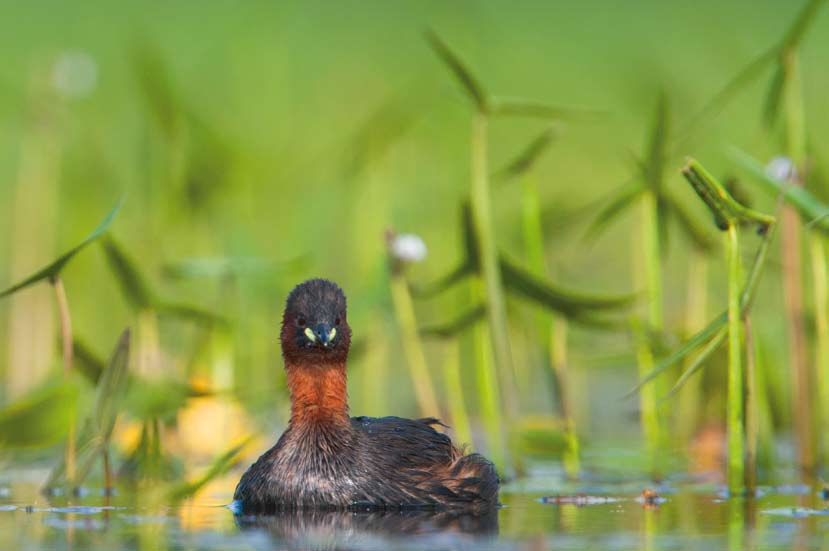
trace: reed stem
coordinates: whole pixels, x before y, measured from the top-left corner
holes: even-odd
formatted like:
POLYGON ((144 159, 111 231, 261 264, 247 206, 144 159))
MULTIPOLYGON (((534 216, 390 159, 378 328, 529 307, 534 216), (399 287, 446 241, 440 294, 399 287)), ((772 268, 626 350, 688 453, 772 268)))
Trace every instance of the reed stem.
POLYGON ((747 495, 753 498, 756 494, 757 478, 758 444, 759 424, 759 399, 757 379, 757 368, 754 335, 752 329, 751 316, 746 314, 744 318, 745 330, 746 365, 745 380, 745 424, 746 442, 745 465, 746 470, 745 483, 747 495))
MULTIPOLYGON (((72 369, 73 357, 73 335, 70 311, 64 285, 59 274, 50 279, 54 290, 59 313, 64 373, 64 377, 68 377, 72 369)), ((74 481, 76 469, 76 424, 74 415, 70 420, 65 453, 66 478, 70 483, 74 481)))
MULTIPOLYGON (((689 262, 689 269, 687 293, 685 311, 686 315, 685 330, 688 335, 692 335, 703 328, 707 321, 708 285, 708 258, 705 252, 697 248, 693 248, 689 262)), ((688 379, 679 398, 679 414, 677 418, 677 433, 680 441, 683 445, 690 441, 698 427, 700 416, 700 405, 704 402, 701 395, 702 378, 698 376, 688 379)), ((685 363, 687 368, 693 360, 689 359, 685 363)))
MULTIPOLYGON (((487 436, 487 441, 489 452, 496 466, 502 473, 506 466, 505 462, 506 454, 503 421, 500 408, 501 400, 496 371, 492 358, 492 349, 488 325, 479 321, 473 328, 473 346, 477 371, 476 377, 480 407, 487 436)), ((473 303, 480 301, 484 293, 481 282, 476 280, 473 284, 473 303)))
POLYGON ((740 294, 740 257, 738 228, 736 224, 730 223, 727 231, 725 242, 728 270, 728 350, 727 401, 728 457, 727 482, 730 495, 742 495, 745 488, 745 472, 744 468, 745 454, 744 411, 744 376, 742 362, 742 318, 740 294))
POLYGON ((401 331, 401 337, 404 351, 410 371, 414 390, 420 414, 426 417, 434 417, 440 415, 435 389, 428 367, 419 334, 412 299, 406 279, 401 270, 392 270, 390 281, 390 290, 396 318, 401 331))
MULTIPOLYGON (((819 396, 822 411, 820 413, 821 419, 822 435, 829 424, 829 275, 827 271, 827 262, 824 238, 815 232, 810 237, 810 251, 813 279, 816 332, 815 353, 815 362, 819 396)), ((829 464, 829 439, 824 436, 821 439, 821 457, 823 465, 829 464)))
MULTIPOLYGON (((640 377, 646 377, 654 368, 655 363, 651 335, 660 334, 663 328, 663 304, 658 211, 655 193, 647 190, 643 194, 641 224, 647 307, 647 322, 640 328, 637 349, 637 357, 640 377)), ((650 462, 651 475, 656 479, 661 477, 662 465, 660 449, 663 435, 659 414, 657 400, 658 385, 650 385, 640 393, 640 415, 650 462)))
POLYGON ((451 398, 448 400, 450 417, 457 441, 462 445, 472 445, 471 430, 464 397, 461 372, 459 342, 455 339, 449 339, 445 346, 446 359, 443 368, 447 395, 451 398))
MULTIPOLYGON (((572 479, 577 478, 581 470, 579 455, 580 445, 571 407, 569 403, 570 389, 568 384, 567 367, 567 320, 556 314, 549 314, 540 310, 536 312, 538 334, 544 341, 546 360, 549 364, 554 380, 556 399, 559 413, 564 422, 566 445, 562 460, 567 476, 572 479)), ((523 221, 524 239, 529 269, 536 275, 543 277, 548 275, 544 251, 544 239, 538 190, 535 179, 528 175, 524 178, 523 193, 523 221)))
POLYGON ((488 126, 487 115, 483 112, 477 111, 473 120, 471 155, 471 174, 472 178, 471 199, 472 217, 478 244, 478 253, 486 295, 487 311, 496 369, 503 392, 504 405, 507 419, 512 420, 518 415, 514 387, 512 361, 509 340, 505 300, 498 262, 489 186, 487 154, 488 126))

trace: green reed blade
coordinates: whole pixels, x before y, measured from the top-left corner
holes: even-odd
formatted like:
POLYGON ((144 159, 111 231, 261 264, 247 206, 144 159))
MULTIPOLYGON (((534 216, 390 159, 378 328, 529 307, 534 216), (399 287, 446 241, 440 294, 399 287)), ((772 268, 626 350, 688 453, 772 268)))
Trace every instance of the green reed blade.
POLYGON ((25 449, 46 447, 56 444, 66 437, 71 423, 74 418, 78 397, 79 388, 68 379, 60 384, 36 390, 9 404, 0 413, 0 449, 25 449))
POLYGON ((681 375, 664 399, 666 400, 674 396, 683 386, 686 382, 704 366, 705 362, 724 342, 727 335, 727 331, 721 328, 699 353, 681 375))
POLYGON ((489 114, 496 116, 536 118, 546 120, 573 120, 590 121, 600 119, 607 115, 603 112, 585 108, 572 107, 552 105, 542 102, 530 99, 515 97, 491 97, 489 105, 489 114))
POLYGON ((751 181, 761 184, 762 188, 775 195, 782 194, 785 201, 797 209, 811 227, 825 233, 829 233, 829 206, 820 201, 810 192, 802 186, 791 185, 786 182, 779 181, 767 174, 763 166, 751 156, 736 148, 731 148, 731 156, 737 164, 741 166, 752 176, 751 181))
POLYGON ((455 337, 470 327, 476 322, 486 317, 486 305, 481 304, 471 308, 453 320, 444 324, 427 326, 419 328, 419 333, 424 337, 449 338, 455 337))
POLYGON ((107 262, 121 289, 123 295, 131 306, 137 310, 151 309, 156 302, 155 294, 150 287, 134 262, 114 239, 110 238, 102 242, 103 248, 107 262))
POLYGON ((488 112, 488 104, 487 97, 482 87, 477 79, 460 58, 435 32, 430 30, 426 32, 426 37, 432 48, 441 60, 449 69, 460 84, 473 101, 478 111, 483 112, 488 112))
POLYGON ((87 246, 96 240, 108 230, 121 207, 123 200, 122 198, 116 205, 104 218, 94 230, 82 241, 77 245, 40 270, 18 283, 13 285, 0 293, 0 298, 10 295, 31 285, 40 281, 57 277, 66 264, 77 254, 87 246))
POLYGON ((505 286, 511 291, 530 299, 539 304, 566 314, 575 314, 585 310, 594 311, 608 311, 621 310, 630 306, 636 299, 637 295, 633 294, 614 296, 603 296, 574 291, 561 288, 521 267, 509 260, 502 253, 499 263, 505 286))
POLYGON ((512 179, 522 175, 529 171, 549 148, 558 134, 558 128, 555 126, 550 126, 533 139, 514 159, 496 172, 496 176, 505 179, 512 179))
POLYGON ((659 94, 653 119, 644 163, 644 172, 645 182, 658 196, 662 188, 668 155, 669 125, 669 113, 667 97, 664 92, 659 94))
POLYGON ((812 24, 816 14, 825 0, 809 0, 803 7, 788 29, 780 47, 781 50, 789 50, 797 48, 812 24))
POLYGON ((454 269, 447 274, 430 283, 417 285, 413 284, 410 287, 412 295, 419 298, 429 298, 441 293, 467 278, 467 277, 476 273, 476 267, 466 259, 463 264, 454 269))
POLYGON ((624 185, 610 194, 610 197, 606 204, 595 217, 585 233, 585 239, 590 240, 594 240, 617 218, 633 205, 644 189, 640 184, 633 183, 624 185))
POLYGON ((187 481, 176 484, 169 490, 168 494, 169 500, 174 502, 194 496, 197 493, 213 480, 222 475, 238 464, 240 460, 239 456, 240 452, 244 449, 253 438, 253 436, 248 436, 243 441, 229 449, 217 457, 200 477, 193 481, 187 482, 187 481))
POLYGON ((664 190, 662 196, 663 203, 668 213, 675 218, 679 225, 690 239, 694 246, 701 251, 710 251, 715 247, 715 243, 713 239, 709 234, 707 229, 694 217, 685 205, 672 195, 664 190))
POLYGON ((785 79, 785 74, 783 65, 778 65, 770 82, 764 103, 763 114, 763 121, 769 127, 773 127, 778 117, 782 101, 785 79))
POLYGON ((764 231, 775 223, 775 218, 746 207, 736 201, 724 187, 694 159, 689 159, 687 164, 682 170, 683 174, 714 215, 718 226, 722 229, 721 223, 731 224, 750 223, 757 224, 764 231))

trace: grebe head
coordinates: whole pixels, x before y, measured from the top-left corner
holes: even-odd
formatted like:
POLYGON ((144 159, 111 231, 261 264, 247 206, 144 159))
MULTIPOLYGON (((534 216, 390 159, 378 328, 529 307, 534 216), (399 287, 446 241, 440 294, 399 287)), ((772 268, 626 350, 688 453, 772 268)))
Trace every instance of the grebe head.
POLYGON ((350 344, 351 331, 347 321, 346 297, 341 289, 333 282, 323 279, 310 279, 296 286, 288 296, 282 322, 281 341, 284 359, 291 363, 307 363, 320 364, 345 362, 350 344))

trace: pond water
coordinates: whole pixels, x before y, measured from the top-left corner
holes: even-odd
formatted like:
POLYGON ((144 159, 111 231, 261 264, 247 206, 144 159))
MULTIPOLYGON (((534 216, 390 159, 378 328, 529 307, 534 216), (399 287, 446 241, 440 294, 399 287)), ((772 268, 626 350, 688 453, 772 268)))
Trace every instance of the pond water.
POLYGON ((418 513, 338 513, 296 514, 240 519, 228 508, 237 474, 215 481, 194 499, 179 505, 150 505, 151 500, 132 495, 103 496, 93 490, 83 497, 44 497, 38 493, 38 472, 2 473, 7 482, 0 483, 0 550, 76 549, 81 550, 114 549, 164 550, 169 549, 379 549, 706 549, 829 549, 829 505, 821 494, 821 488, 795 484, 764 489, 758 499, 724 499, 718 486, 684 476, 655 487, 638 479, 594 479, 578 483, 567 483, 553 470, 537 469, 531 477, 505 484, 499 509, 478 516, 418 513), (659 498, 642 499, 644 489, 657 491, 659 498))

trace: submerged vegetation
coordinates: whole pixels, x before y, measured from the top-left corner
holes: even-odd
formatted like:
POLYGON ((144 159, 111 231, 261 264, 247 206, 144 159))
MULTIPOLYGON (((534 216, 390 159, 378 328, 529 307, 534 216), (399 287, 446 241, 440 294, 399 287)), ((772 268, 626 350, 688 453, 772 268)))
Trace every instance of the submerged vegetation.
MULTIPOLYGON (((109 37, 68 58, 41 53, 0 72, 0 115, 12 122, 0 129, 0 190, 4 195, 0 275, 0 461, 34 461, 49 473, 43 489, 64 494, 84 486, 150 488, 163 500, 185 500, 256 451, 285 422, 287 397, 276 340, 284 295, 297 282, 314 275, 335 279, 347 290, 354 337, 349 385, 354 415, 440 416, 457 439, 492 457, 507 480, 527 473, 537 461, 560 461, 568 477, 577 481, 591 467, 590 452, 606 442, 638 450, 629 467, 657 481, 703 462, 734 495, 756 495, 758 485, 776 482, 793 434, 797 465, 807 481, 829 476, 829 263, 829 169, 821 156, 829 124, 815 98, 829 83, 804 38, 825 18, 820 1, 804 1, 770 48, 764 31, 745 30, 749 51, 718 35, 716 47, 762 53, 740 69, 727 63, 701 76, 699 51, 672 44, 659 76, 603 88, 576 82, 586 73, 604 76, 596 58, 586 68, 562 55, 523 54, 498 41, 477 45, 451 23, 456 16, 416 14, 417 32, 398 40, 417 53, 404 60, 355 42, 355 53, 319 50, 296 29, 285 39, 304 44, 308 51, 280 51, 260 25, 226 57, 188 50, 169 29, 128 42, 109 37), (695 457, 694 444, 713 433, 713 457, 695 457), (772 78, 761 101, 756 87, 769 71, 772 78), (493 95, 490 90, 517 91, 537 99, 493 95), (372 55, 388 80, 365 68, 372 55), (72 245, 108 209, 93 233, 72 245), (210 67, 187 66, 203 55, 210 67), (750 111, 736 98, 753 98, 750 111), (647 126, 644 148, 635 145, 647 126)), ((376 33, 397 22, 377 13, 366 25, 376 33)), ((826 24, 810 33, 824 50, 829 41, 826 24)), ((226 24, 238 33, 247 23, 235 18, 226 24)), ((324 24, 358 41, 326 16, 324 24)))

